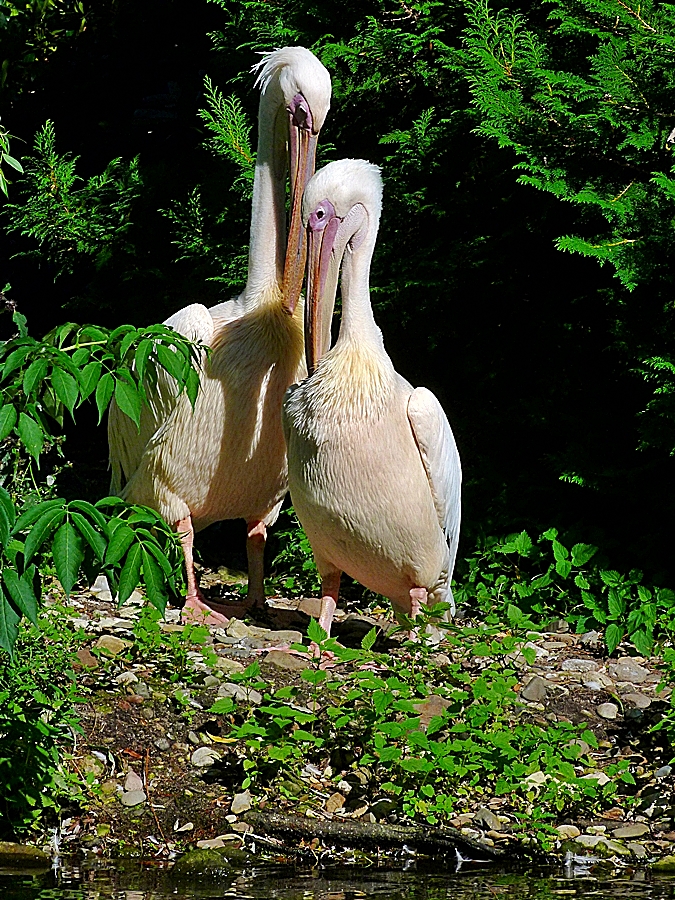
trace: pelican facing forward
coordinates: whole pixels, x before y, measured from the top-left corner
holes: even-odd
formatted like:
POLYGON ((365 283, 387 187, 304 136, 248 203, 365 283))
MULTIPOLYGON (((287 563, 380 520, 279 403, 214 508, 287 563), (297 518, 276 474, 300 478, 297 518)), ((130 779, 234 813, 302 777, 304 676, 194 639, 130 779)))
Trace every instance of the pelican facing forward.
POLYGON ((164 323, 212 348, 210 359, 203 361, 200 389, 193 411, 185 394, 176 397, 175 385, 165 377, 150 404, 143 409, 140 431, 116 406, 111 407, 109 430, 112 489, 128 501, 153 507, 180 532, 186 562, 187 594, 183 616, 219 626, 228 618, 206 603, 197 586, 192 557, 193 532, 222 519, 244 518, 248 528, 249 606, 264 603, 263 557, 267 526, 276 520, 287 486, 287 464, 280 409, 286 388, 304 374, 302 312, 298 303, 304 271, 306 244, 300 213, 302 192, 313 172, 317 137, 329 109, 331 92, 330 75, 313 53, 301 47, 288 47, 268 54, 260 65, 259 138, 254 180, 247 284, 241 296, 208 309, 199 304, 189 305, 164 323), (286 240, 285 188, 289 145, 292 208, 287 247, 286 240))
POLYGON ((461 472, 459 456, 449 423, 436 397, 424 387, 415 389, 395 371, 373 317, 369 291, 369 273, 381 214, 382 186, 379 169, 363 160, 334 161, 314 175, 304 192, 303 217, 309 236, 305 342, 309 377, 289 390, 284 403, 284 429, 288 443, 289 485, 293 505, 310 541, 322 582, 321 625, 329 635, 342 571, 391 600, 395 609, 416 618, 422 603, 448 602, 455 611, 450 585, 459 535, 461 472), (342 315, 338 340, 328 352, 330 325, 341 261, 342 265, 342 315))

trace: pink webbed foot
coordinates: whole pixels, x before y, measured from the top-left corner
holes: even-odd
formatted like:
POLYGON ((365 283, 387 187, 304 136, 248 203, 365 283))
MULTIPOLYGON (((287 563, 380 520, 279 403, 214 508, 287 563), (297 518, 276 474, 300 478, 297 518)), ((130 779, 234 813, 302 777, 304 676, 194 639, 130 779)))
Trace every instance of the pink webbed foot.
MULTIPOLYGON (((414 623, 421 610, 422 605, 427 603, 428 591, 424 588, 410 588, 411 610, 410 617, 414 623)), ((414 627, 408 633, 410 640, 414 641, 418 640, 418 628, 414 627)))
POLYGON ((181 615, 181 619, 184 624, 191 624, 206 625, 212 627, 227 627, 230 620, 223 612, 219 612, 217 604, 210 605, 205 601, 201 592, 197 592, 197 594, 187 597, 181 615))

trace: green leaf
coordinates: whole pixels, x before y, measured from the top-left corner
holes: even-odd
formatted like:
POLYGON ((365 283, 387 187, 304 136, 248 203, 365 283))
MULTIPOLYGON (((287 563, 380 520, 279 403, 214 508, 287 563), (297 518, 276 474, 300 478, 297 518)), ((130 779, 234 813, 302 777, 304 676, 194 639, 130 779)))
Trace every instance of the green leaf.
POLYGON ((20 173, 23 174, 24 170, 20 162, 13 157, 3 152, 3 161, 20 173))
POLYGON ((119 351, 119 359, 123 361, 130 347, 134 341, 138 339, 138 332, 135 330, 127 333, 124 337, 121 343, 119 351))
POLYGON ((18 625, 20 617, 11 605, 5 596, 3 591, 0 588, 0 647, 7 651, 11 656, 13 652, 13 648, 18 635, 18 625))
POLYGON ((167 602, 167 598, 165 590, 163 572, 154 557, 143 547, 142 552, 143 580, 146 590, 146 594, 150 602, 164 615, 167 602))
POLYGON ((181 356, 172 349, 171 349, 159 343, 156 346, 156 353, 159 363, 181 384, 183 380, 183 361, 181 356))
POLYGON ((19 422, 17 427, 17 431, 22 442, 30 454, 38 461, 42 449, 44 438, 44 434, 42 428, 34 419, 22 412, 19 417, 19 422))
POLYGON ((116 527, 109 541, 105 559, 105 565, 113 565, 119 561, 124 555, 134 539, 134 531, 126 525, 122 523, 116 527))
POLYGON ((556 571, 562 578, 566 579, 569 575, 571 571, 572 567, 571 561, 564 559, 559 559, 556 563, 556 571))
POLYGON ((72 415, 76 403, 79 396, 79 389, 77 381, 73 376, 61 368, 54 366, 52 372, 51 379, 56 395, 72 415))
POLYGON ((16 517, 16 513, 14 505, 9 494, 4 488, 0 487, 0 543, 6 544, 12 531, 16 517))
POLYGON ((81 500, 74 500, 69 503, 69 508, 78 510, 93 519, 100 528, 105 528, 107 524, 106 517, 92 504, 87 501, 81 500))
POLYGON ((4 379, 15 370, 20 367, 31 350, 34 343, 32 340, 30 344, 23 344, 9 354, 4 364, 2 374, 2 379, 4 379))
POLYGON ((118 599, 119 604, 123 605, 130 596, 139 583, 142 557, 142 552, 140 544, 134 544, 128 552, 119 580, 118 599))
POLYGON ((614 652, 621 641, 623 637, 623 631, 617 624, 613 623, 607 627, 605 634, 605 641, 610 655, 614 652))
POLYGON ((13 529, 13 533, 18 533, 31 525, 49 511, 58 507, 63 507, 66 501, 62 499, 55 499, 36 504, 30 507, 21 514, 15 524, 13 529))
POLYGON ((70 522, 66 520, 55 534, 52 550, 53 557, 58 578, 68 597, 77 580, 80 566, 84 558, 84 554, 82 546, 82 539, 70 522))
POLYGON ((35 626, 37 622, 38 603, 33 590, 30 580, 26 578, 25 573, 21 578, 14 569, 4 568, 2 574, 3 580, 8 593, 16 606, 35 626))
POLYGON ((80 391, 82 398, 85 399, 93 392, 97 385, 101 376, 102 368, 102 364, 97 361, 92 361, 85 366, 79 373, 80 391))
POLYGON ((140 343, 136 350, 134 361, 134 364, 139 380, 143 381, 147 361, 154 348, 154 342, 148 339, 144 339, 140 343))
POLYGON ((10 433, 14 427, 17 417, 17 412, 15 407, 10 403, 6 403, 0 410, 0 441, 3 441, 10 433))
POLYGON ((38 358, 32 362, 24 374, 23 385, 24 394, 28 397, 33 392, 34 388, 42 382, 46 374, 48 366, 48 360, 44 358, 38 358))
POLYGON ((569 551, 559 541, 555 540, 553 542, 553 548, 554 556, 557 561, 562 561, 567 560, 569 555, 569 551))
POLYGON ((63 519, 65 515, 65 510, 61 507, 51 508, 33 525, 26 539, 24 547, 24 559, 27 564, 35 553, 42 545, 51 532, 63 519))
POLYGON ((319 644, 327 640, 327 634, 315 619, 311 618, 307 630, 307 634, 310 641, 319 644))
POLYGON ((640 655, 648 657, 651 656, 653 647, 653 639, 652 635, 647 633, 646 629, 639 629, 630 635, 630 639, 640 655))
POLYGON ((95 397, 97 406, 99 413, 99 423, 100 423, 111 399, 115 388, 114 378, 110 372, 106 372, 100 379, 96 387, 95 397))
POLYGON ((115 390, 115 400, 121 411, 124 412, 139 428, 142 403, 141 398, 137 388, 133 385, 122 379, 116 379, 115 390))
POLYGON ((363 638, 361 642, 361 648, 366 651, 370 651, 375 643, 377 636, 377 631, 374 626, 363 638))
POLYGON ((71 511, 70 516, 77 529, 87 542, 95 553, 98 560, 103 561, 106 552, 107 544, 106 539, 97 531, 93 527, 89 521, 84 516, 79 513, 71 511))
POLYGON ((594 556, 597 551, 597 547, 587 544, 577 543, 572 548, 572 561, 573 565, 579 567, 584 565, 594 556))

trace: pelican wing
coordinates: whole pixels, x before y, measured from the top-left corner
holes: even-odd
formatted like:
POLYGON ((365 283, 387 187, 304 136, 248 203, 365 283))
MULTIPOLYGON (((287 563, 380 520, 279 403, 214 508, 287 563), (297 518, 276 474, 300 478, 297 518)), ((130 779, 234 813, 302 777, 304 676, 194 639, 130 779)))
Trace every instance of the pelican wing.
POLYGON ((418 388, 412 391, 408 403, 408 416, 428 479, 440 526, 444 532, 450 552, 449 579, 452 574, 458 545, 461 509, 461 466, 457 447, 446 415, 434 394, 425 388, 418 388))
MULTIPOLYGON (((112 471, 111 482, 111 493, 119 494, 138 468, 149 441, 166 422, 177 402, 174 381, 161 366, 158 370, 157 389, 148 396, 148 403, 143 405, 139 430, 130 418, 123 413, 114 401, 110 405, 108 423, 109 457, 112 471)), ((214 320, 210 312, 202 304, 192 304, 169 317, 164 323, 184 336, 209 346, 213 340, 214 320)))

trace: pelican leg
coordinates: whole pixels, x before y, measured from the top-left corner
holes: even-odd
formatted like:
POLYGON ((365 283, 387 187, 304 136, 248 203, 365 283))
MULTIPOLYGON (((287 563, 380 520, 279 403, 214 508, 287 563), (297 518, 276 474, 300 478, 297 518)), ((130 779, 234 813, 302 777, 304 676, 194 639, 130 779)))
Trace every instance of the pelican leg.
POLYGON ((341 571, 335 571, 322 576, 322 590, 321 609, 318 623, 330 638, 331 627, 333 618, 337 605, 341 575, 341 571))
POLYGON ((210 625, 221 627, 227 626, 229 619, 207 604, 197 584, 193 556, 194 531, 191 518, 189 516, 176 522, 176 529, 180 537, 185 560, 187 587, 187 594, 181 617, 183 622, 210 625))
POLYGON ((248 533, 247 540, 248 579, 247 601, 245 605, 247 609, 257 609, 265 607, 264 577, 264 553, 266 541, 266 525, 261 521, 256 519, 247 522, 248 533))
MULTIPOLYGON (((418 616, 421 610, 422 604, 426 604, 428 593, 425 588, 411 588, 410 591, 411 609, 410 618, 414 621, 418 616)), ((409 633, 410 640, 417 640, 418 634, 418 628, 413 628, 409 633)))

